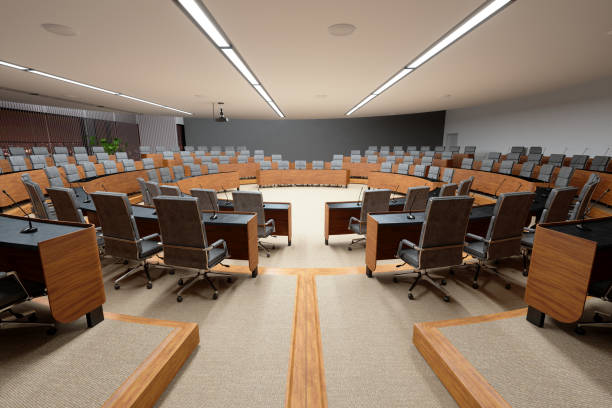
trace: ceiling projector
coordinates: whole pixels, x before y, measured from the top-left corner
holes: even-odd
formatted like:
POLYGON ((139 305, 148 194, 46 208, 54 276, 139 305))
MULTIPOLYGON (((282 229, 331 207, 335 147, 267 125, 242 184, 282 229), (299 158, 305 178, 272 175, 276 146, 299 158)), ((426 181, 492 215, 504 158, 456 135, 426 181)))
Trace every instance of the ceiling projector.
MULTIPOLYGON (((220 106, 220 110, 219 114, 215 119, 216 122, 224 123, 229 122, 229 118, 225 116, 223 110, 221 106, 220 106)), ((219 102, 218 105, 224 105, 223 104, 223 102, 219 102)))

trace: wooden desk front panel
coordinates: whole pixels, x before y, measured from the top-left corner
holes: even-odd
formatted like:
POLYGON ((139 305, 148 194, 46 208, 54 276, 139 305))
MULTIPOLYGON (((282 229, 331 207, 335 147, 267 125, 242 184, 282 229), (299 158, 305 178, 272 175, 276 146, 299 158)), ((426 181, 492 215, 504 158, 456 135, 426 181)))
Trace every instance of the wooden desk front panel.
POLYGON ((284 204, 288 204, 288 210, 282 209, 267 208, 266 209, 264 205, 264 216, 266 220, 270 219, 274 219, 275 223, 275 231, 274 235, 283 236, 287 236, 289 244, 291 244, 292 232, 292 218, 291 203, 282 203, 284 204))
POLYGON ((428 186, 431 191, 444 183, 439 182, 435 182, 423 179, 423 178, 400 174, 392 173, 375 172, 368 172, 368 187, 379 189, 388 189, 402 193, 406 193, 409 187, 424 186, 428 186))
POLYGON ((508 192, 523 191, 535 191, 537 186, 548 186, 548 183, 540 183, 532 182, 508 175, 478 171, 477 170, 455 169, 453 177, 453 183, 459 184, 463 180, 467 179, 471 176, 475 176, 472 186, 472 190, 478 191, 484 193, 493 195, 497 193, 497 195, 508 192))
POLYGON ((205 188, 214 189, 218 191, 234 189, 238 189, 240 186, 239 176, 238 172, 228 172, 226 173, 207 174, 200 176, 192 177, 181 180, 175 183, 184 194, 190 194, 191 188, 205 188))
POLYGON ((349 181, 349 174, 347 170, 293 170, 258 170, 257 175, 257 180, 259 185, 291 185, 295 184, 300 185, 341 185, 346 186, 349 181))
POLYGON ((147 180, 146 170, 136 170, 136 171, 112 174, 80 184, 89 194, 96 191, 107 191, 124 193, 129 194, 140 192, 140 187, 136 179, 136 178, 141 177, 147 180))
MULTIPOLYGON (((325 203, 325 226, 324 235, 326 240, 328 240, 330 235, 335 235, 354 234, 348 227, 350 218, 353 217, 359 219, 361 211, 361 207, 339 208, 330 207, 328 203, 325 203)), ((396 204, 390 204, 389 211, 403 211, 403 203, 398 203, 396 204)), ((357 201, 353 202, 343 202, 346 203, 358 203, 357 201)))
POLYGON ((219 171, 224 172, 238 172, 240 178, 255 178, 257 175, 257 171, 259 168, 259 163, 250 162, 246 163, 237 164, 239 163, 221 164, 219 166, 219 171))
POLYGON ((366 162, 358 163, 351 163, 345 161, 343 164, 343 168, 349 170, 350 177, 358 177, 367 178, 370 171, 376 171, 380 170, 381 164, 379 163, 364 163, 366 162))

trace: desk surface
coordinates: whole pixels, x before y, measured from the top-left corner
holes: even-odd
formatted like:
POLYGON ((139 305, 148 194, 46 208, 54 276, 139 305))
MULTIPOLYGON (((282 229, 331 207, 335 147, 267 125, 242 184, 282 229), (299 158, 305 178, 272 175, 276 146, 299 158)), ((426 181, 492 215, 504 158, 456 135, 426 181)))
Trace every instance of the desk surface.
MULTIPOLYGON (((391 213, 375 213, 369 215, 380 225, 384 225, 415 224, 421 224, 424 222, 425 212, 413 212, 414 219, 408 218, 406 212, 396 213, 391 213)), ((473 209, 470 214, 470 220, 476 220, 490 218, 492 215, 495 204, 490 204, 471 208, 473 209)))
MULTIPOLYGON (((352 202, 326 202, 327 206, 331 209, 352 209, 361 207, 361 201, 354 201, 352 202)), ((403 206, 405 202, 405 197, 400 198, 392 199, 388 202, 390 206, 396 206, 400 205, 403 206)))
MULTIPOLYGON (((264 209, 277 210, 286 210, 290 207, 290 203, 272 203, 264 202, 264 209)), ((220 208, 232 208, 233 210, 233 201, 231 200, 218 200, 218 204, 220 208)))
POLYGON ((0 245, 7 246, 19 246, 25 248, 37 248, 40 243, 46 241, 74 232, 82 230, 89 225, 83 225, 83 227, 41 222, 32 219, 32 225, 38 228, 38 231, 34 233, 20 233, 21 230, 28 225, 28 221, 24 218, 13 218, 5 216, 0 216, 0 245))
POLYGON ((612 218, 605 218, 605 219, 589 221, 583 224, 586 229, 581 229, 577 228, 576 224, 557 225, 543 226, 546 228, 576 237, 592 241, 597 243, 597 248, 599 249, 612 248, 612 218))

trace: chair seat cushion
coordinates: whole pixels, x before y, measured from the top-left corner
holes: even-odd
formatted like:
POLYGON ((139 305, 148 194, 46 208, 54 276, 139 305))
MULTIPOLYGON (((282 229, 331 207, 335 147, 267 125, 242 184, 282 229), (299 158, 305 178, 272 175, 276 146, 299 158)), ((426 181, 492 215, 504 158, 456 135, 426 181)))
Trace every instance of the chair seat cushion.
POLYGON ((487 255, 486 254, 486 247, 484 242, 478 241, 468 243, 464 248, 464 251, 469 254, 478 258, 485 259, 486 259, 487 255))
POLYGON ((357 234, 362 234, 362 235, 366 234, 367 228, 367 224, 352 223, 349 225, 349 229, 353 232, 357 234))
POLYGON ((531 233, 529 232, 527 233, 523 233, 522 236, 521 241, 521 245, 527 247, 532 248, 533 246, 533 244, 535 233, 531 233))
POLYGON ((403 261, 414 267, 418 268, 419 266, 419 252, 416 250, 411 248, 407 248, 400 251, 399 256, 403 261))
POLYGON ((270 225, 271 226, 260 227, 258 230, 258 237, 260 238, 264 238, 270 236, 274 231, 272 226, 270 225))
POLYGON ((163 248, 161 243, 154 239, 149 240, 142 240, 141 245, 140 258, 146 258, 151 256, 163 250, 163 248))
POLYGON ((222 261, 227 256, 226 251, 222 248, 213 248, 209 253, 208 268, 212 268, 213 267, 222 261))

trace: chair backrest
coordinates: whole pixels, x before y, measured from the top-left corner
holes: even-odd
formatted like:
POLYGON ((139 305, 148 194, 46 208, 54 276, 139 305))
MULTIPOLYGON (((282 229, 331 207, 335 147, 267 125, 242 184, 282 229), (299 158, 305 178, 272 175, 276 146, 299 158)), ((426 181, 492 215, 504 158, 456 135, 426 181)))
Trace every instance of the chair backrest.
POLYGON ((100 163, 104 161, 108 161, 110 159, 108 154, 105 152, 96 152, 95 155, 97 162, 100 163))
POLYGON ((444 146, 435 146, 434 149, 435 152, 443 152, 444 150, 444 146))
POLYGON ((378 151, 378 146, 370 146, 369 145, 368 150, 377 151, 378 151))
POLYGON ((474 199, 470 197, 434 197, 429 200, 426 207, 424 216, 425 220, 422 226, 419 242, 419 268, 431 268, 456 265, 462 264, 462 258, 464 242, 470 215, 474 199))
POLYGON ((390 151, 388 150, 381 150, 379 154, 380 157, 385 157, 390 155, 390 151))
POLYGON ((512 162, 518 163, 520 160, 521 154, 519 153, 509 153, 508 155, 507 153, 505 160, 514 161, 512 162))
POLYGON ((527 157, 527 162, 532 162, 538 165, 541 164, 542 156, 542 154, 536 153, 530 153, 527 157))
POLYGON ((511 160, 503 160, 500 165, 498 172, 502 174, 504 174, 511 175, 514 165, 515 162, 511 160))
POLYGON ((343 159, 343 155, 341 154, 333 154, 332 159, 332 161, 337 160, 338 160, 342 161, 343 159))
POLYGON ((610 157, 608 156, 595 156, 592 160, 589 170, 593 171, 606 172, 607 170, 608 165, 610 161, 610 157))
POLYGON ((467 154, 474 154, 476 150, 476 146, 464 146, 464 153, 467 154))
POLYGON ((104 147, 100 146, 93 146, 91 149, 92 153, 96 154, 97 153, 103 153, 105 152, 104 147))
POLYGON ((87 154, 79 153, 74 155, 77 164, 81 165, 81 164, 86 162, 90 162, 89 157, 87 154))
POLYGON ((264 150, 258 149, 259 150, 254 150, 254 155, 260 155, 264 156, 265 155, 264 150))
POLYGON ((341 160, 332 160, 331 165, 331 169, 334 170, 341 170, 343 167, 343 161, 341 160))
POLYGON ((30 160, 32 167, 32 169, 42 169, 46 167, 47 167, 46 156, 42 155, 30 155, 30 160))
POLYGON ((363 226, 367 220, 367 214, 377 212, 385 212, 389 211, 389 203, 391 195, 391 190, 385 189, 379 189, 373 190, 364 191, 363 197, 361 206, 360 220, 363 226))
POLYGON ((33 147, 32 148, 32 154, 34 155, 38 155, 49 156, 49 152, 47 147, 45 146, 35 146, 33 147))
POLYGON ((139 152, 142 154, 146 154, 151 153, 151 147, 149 146, 139 146, 139 152))
POLYGON ((430 150, 430 146, 420 146, 420 151, 428 151, 430 150))
POLYGON ((160 182, 159 181, 159 179, 157 173, 155 169, 153 169, 148 171, 147 172, 147 177, 148 181, 160 182))
POLYGON ((200 158, 200 160, 202 156, 206 156, 206 152, 205 151, 197 150, 194 152, 194 156, 197 158, 200 158))
POLYGON ((202 175, 201 166, 197 164, 188 164, 187 166, 189 167, 190 171, 191 177, 197 176, 201 176, 202 175))
POLYGON ((535 194, 531 192, 513 192, 500 194, 495 205, 486 236, 487 259, 498 259, 520 254, 520 246, 523 229, 528 218, 530 210, 535 194))
POLYGON ((526 147, 522 146, 515 146, 511 147, 511 153, 518 153, 519 155, 523 155, 526 151, 527 150, 526 147))
POLYGON ((155 146, 155 152, 158 153, 164 153, 162 152, 169 150, 164 146, 155 146))
POLYGON ((443 151, 441 155, 441 159, 445 160, 449 160, 453 158, 453 152, 449 151, 443 151))
POLYGON ((560 167, 564 165, 563 164, 565 159, 565 154, 551 154, 547 163, 556 167, 560 167))
POLYGON ((115 159, 118 161, 128 159, 128 157, 127 152, 116 152, 115 155, 115 159))
POLYGON ((219 173, 218 163, 209 163, 207 164, 208 174, 215 174, 219 173))
POLYGON ((49 208, 45 200, 42 190, 39 185, 39 184, 30 180, 31 181, 22 181, 30 198, 32 206, 32 210, 34 214, 37 218, 44 219, 51 219, 51 213, 49 208))
POLYGON ((73 190, 69 188, 59 187, 47 187, 47 193, 52 202, 58 220, 62 221, 82 223, 86 223, 81 210, 77 207, 76 200, 76 196, 73 190))
POLYGON ((204 146, 201 145, 197 146, 197 150, 199 151, 208 152, 209 150, 208 146, 204 146))
POLYGON ((471 170, 473 165, 474 159, 472 158, 463 158, 461 164, 461 168, 464 169, 469 169, 471 170))
POLYGON ((26 156, 25 148, 21 147, 9 146, 9 152, 11 156, 26 156))
POLYGON ((200 158, 203 164, 204 163, 211 163, 212 161, 212 156, 201 156, 200 158))
POLYGON ((145 181, 145 186, 148 196, 151 201, 156 197, 162 194, 161 189, 159 183, 152 181, 145 181))
POLYGON ((500 159, 501 155, 501 153, 499 152, 489 152, 487 156, 487 159, 489 159, 497 161, 500 159))
POLYGON ((434 151, 428 151, 424 152, 424 157, 434 157, 436 152, 434 151))
POLYGON ((116 165, 116 162, 111 160, 104 160, 102 162, 104 169, 105 174, 114 174, 118 172, 116 165))
POLYGON ((272 165, 271 161, 263 161, 259 162, 260 166, 260 170, 268 170, 272 169, 272 165))
POLYGON ((245 149, 241 149, 240 151, 239 149, 239 155, 244 156, 248 156, 246 157, 250 156, 250 150, 245 149))
POLYGON ((174 180, 177 181, 181 180, 185 178, 185 174, 184 167, 181 165, 176 165, 172 167, 172 168, 174 176, 174 180))
POLYGON ((159 167, 159 173, 161 180, 162 183, 168 183, 173 181, 171 176, 169 168, 165 167, 161 167, 160 169, 159 167))
POLYGON ((361 155, 361 150, 350 150, 350 154, 353 155, 361 155))
POLYGON ((520 177, 531 178, 536 162, 530 161, 526 161, 528 162, 524 162, 521 166, 520 177))
POLYGON ((235 211, 244 212, 253 212, 257 214, 258 231, 262 231, 264 227, 262 226, 266 223, 263 204, 263 197, 260 191, 233 191, 232 195, 235 211))
POLYGON ((17 171, 21 171, 28 170, 28 168, 25 161, 24 156, 17 155, 17 156, 13 155, 8 158, 10 166, 11 166, 11 170, 15 172, 17 171))
POLYGON ((239 155, 237 159, 237 162, 240 163, 245 164, 243 163, 248 163, 248 156, 246 155, 239 155))
POLYGON ((482 160, 481 165, 479 170, 482 171, 484 171, 491 172, 493 168, 494 160, 488 159, 484 159, 486 160, 482 160))
POLYGON ((459 153, 460 149, 460 146, 446 146, 446 149, 444 150, 454 153, 459 153))
POLYGON ((219 156, 219 164, 229 164, 230 160, 230 156, 219 156))
POLYGON ((152 158, 144 158, 142 159, 143 169, 147 170, 154 169, 154 162, 152 158))
POLYGON ((243 151, 247 150, 247 147, 242 145, 241 146, 237 146, 236 149, 238 151, 243 151))
POLYGON ((404 204, 403 211, 424 211, 426 207, 429 198, 429 194, 430 188, 426 186, 420 186, 416 187, 412 187, 408 188, 406 195, 404 204))
MULTIPOLYGON (((374 155, 369 155, 371 156, 367 156, 367 163, 377 163, 378 161, 378 156, 374 155)), ((357 157, 358 156, 351 156, 351 162, 357 162, 357 163, 361 161, 361 156, 357 157)))
POLYGON ((195 147, 193 146, 187 145, 185 146, 184 147, 184 151, 191 152, 195 151, 195 147))
POLYGON ((537 176, 537 180, 545 182, 550 182, 555 166, 552 164, 548 163, 541 166, 537 176))
POLYGON ((446 167, 444 170, 441 180, 442 181, 446 183, 451 183, 454 173, 454 168, 446 167))
POLYGON ((465 196, 469 195, 474 178, 473 176, 468 177, 470 178, 460 181, 457 194, 459 196, 465 196))
POLYGON ((68 155, 69 153, 68 148, 64 146, 54 146, 53 151, 56 154, 63 154, 68 155))
POLYGON ((210 156, 217 157, 217 159, 220 155, 221 157, 221 151, 219 150, 211 149, 210 154, 210 156))
POLYGON ((44 171, 48 179, 50 187, 64 187, 64 183, 61 176, 58 168, 54 166, 50 167, 48 167, 44 169, 44 171))
POLYGON ((212 189, 207 189, 195 188, 190 191, 191 196, 195 197, 198 199, 201 210, 205 210, 218 212, 219 210, 217 194, 216 190, 212 189))
POLYGON ((560 168, 555 181, 555 187, 566 187, 568 186, 572 176, 574 172, 574 168, 565 166, 560 168))
POLYGON ((400 163, 397 168, 397 173, 407 175, 409 170, 409 164, 405 163, 400 163))
POLYGON ((589 157, 588 155, 573 155, 569 166, 576 169, 584 169, 586 166, 587 161, 589 157))
POLYGON ((386 161, 381 164, 381 166, 380 171, 383 172, 390 173, 392 170, 392 164, 394 163, 387 161, 386 161))
POLYGON ((577 191, 576 187, 562 187, 560 188, 555 188, 551 190, 546 202, 545 207, 539 219, 539 223, 566 221, 570 212, 570 208, 577 191))
POLYGON ((91 196, 95 206, 98 219, 101 227, 105 245, 105 254, 120 258, 133 259, 138 259, 141 252, 141 245, 139 241, 140 237, 132 211, 132 207, 126 194, 113 192, 93 192, 91 196))
POLYGON ((440 189, 439 193, 439 197, 451 196, 455 196, 458 189, 458 188, 457 184, 451 183, 447 183, 449 184, 444 184, 440 189))
POLYGON ((424 165, 432 165, 433 161, 433 157, 430 156, 426 156, 421 159, 421 164, 424 165))
POLYGON ((430 166, 428 171, 427 178, 435 180, 438 180, 440 172, 440 168, 437 166, 430 166))
POLYGON ((97 176, 97 172, 96 168, 94 164, 88 161, 81 163, 81 165, 85 174, 85 178, 90 178, 95 177, 97 176))
POLYGON ((323 170, 324 168, 324 161, 318 160, 314 160, 316 161, 312 161, 312 169, 317 170, 323 170))
POLYGON ((162 154, 163 161, 164 160, 173 160, 174 158, 174 153, 171 151, 164 151, 162 154))
POLYGON ((305 160, 296 160, 294 163, 296 171, 297 170, 302 170, 306 169, 307 164, 305 160))
POLYGON ((410 150, 409 153, 410 156, 419 157, 420 157, 421 152, 417 150, 410 150))
POLYGON ((124 170, 122 171, 126 172, 130 171, 134 171, 136 170, 135 163, 133 159, 123 159, 121 161, 123 165, 124 170))
POLYGON ((583 186, 578 197, 578 199, 573 209, 571 210, 569 218, 571 220, 580 220, 584 218, 592 196, 600 181, 600 176, 596 173, 591 173, 587 181, 583 186))
POLYGON ((273 162, 277 162, 282 160, 282 155, 280 154, 273 154, 271 155, 271 159, 273 162))
POLYGON ((414 166, 414 170, 413 175, 417 177, 425 177, 426 166, 422 164, 414 166))
POLYGON ((264 161, 265 156, 262 154, 254 154, 254 162, 259 162, 264 161))
POLYGON ((152 205, 153 203, 151 198, 147 189, 146 183, 144 179, 140 177, 136 178, 136 179, 139 185, 142 197, 142 201, 143 201, 145 205, 152 205))
POLYGON ((413 164, 414 162, 414 156, 404 156, 403 158, 403 162, 408 164, 409 165, 413 164))
POLYGON ((417 151, 417 146, 415 145, 410 145, 406 147, 406 151, 417 151))
POLYGON ((357 163, 361 162, 361 156, 359 155, 351 155, 350 160, 353 163, 357 163))
POLYGON ((73 153, 74 155, 79 154, 87 154, 87 150, 86 147, 82 146, 74 146, 73 149, 73 153))
POLYGON ((159 186, 161 193, 161 195, 168 196, 180 197, 181 193, 180 189, 176 186, 170 185, 161 185, 159 186))
POLYGON ((539 154, 541 155, 543 150, 541 146, 531 146, 529 149, 528 153, 529 155, 534 154, 539 154))
POLYGON ((67 164, 63 166, 64 171, 67 181, 71 183, 80 180, 80 175, 77 168, 75 164, 67 164))
MULTIPOLYGON (((53 154, 52 157, 54 162, 56 166, 62 166, 69 163, 68 158, 69 157, 65 154, 53 154)), ((86 156, 88 161, 89 161, 89 158, 85 155, 86 156)))

